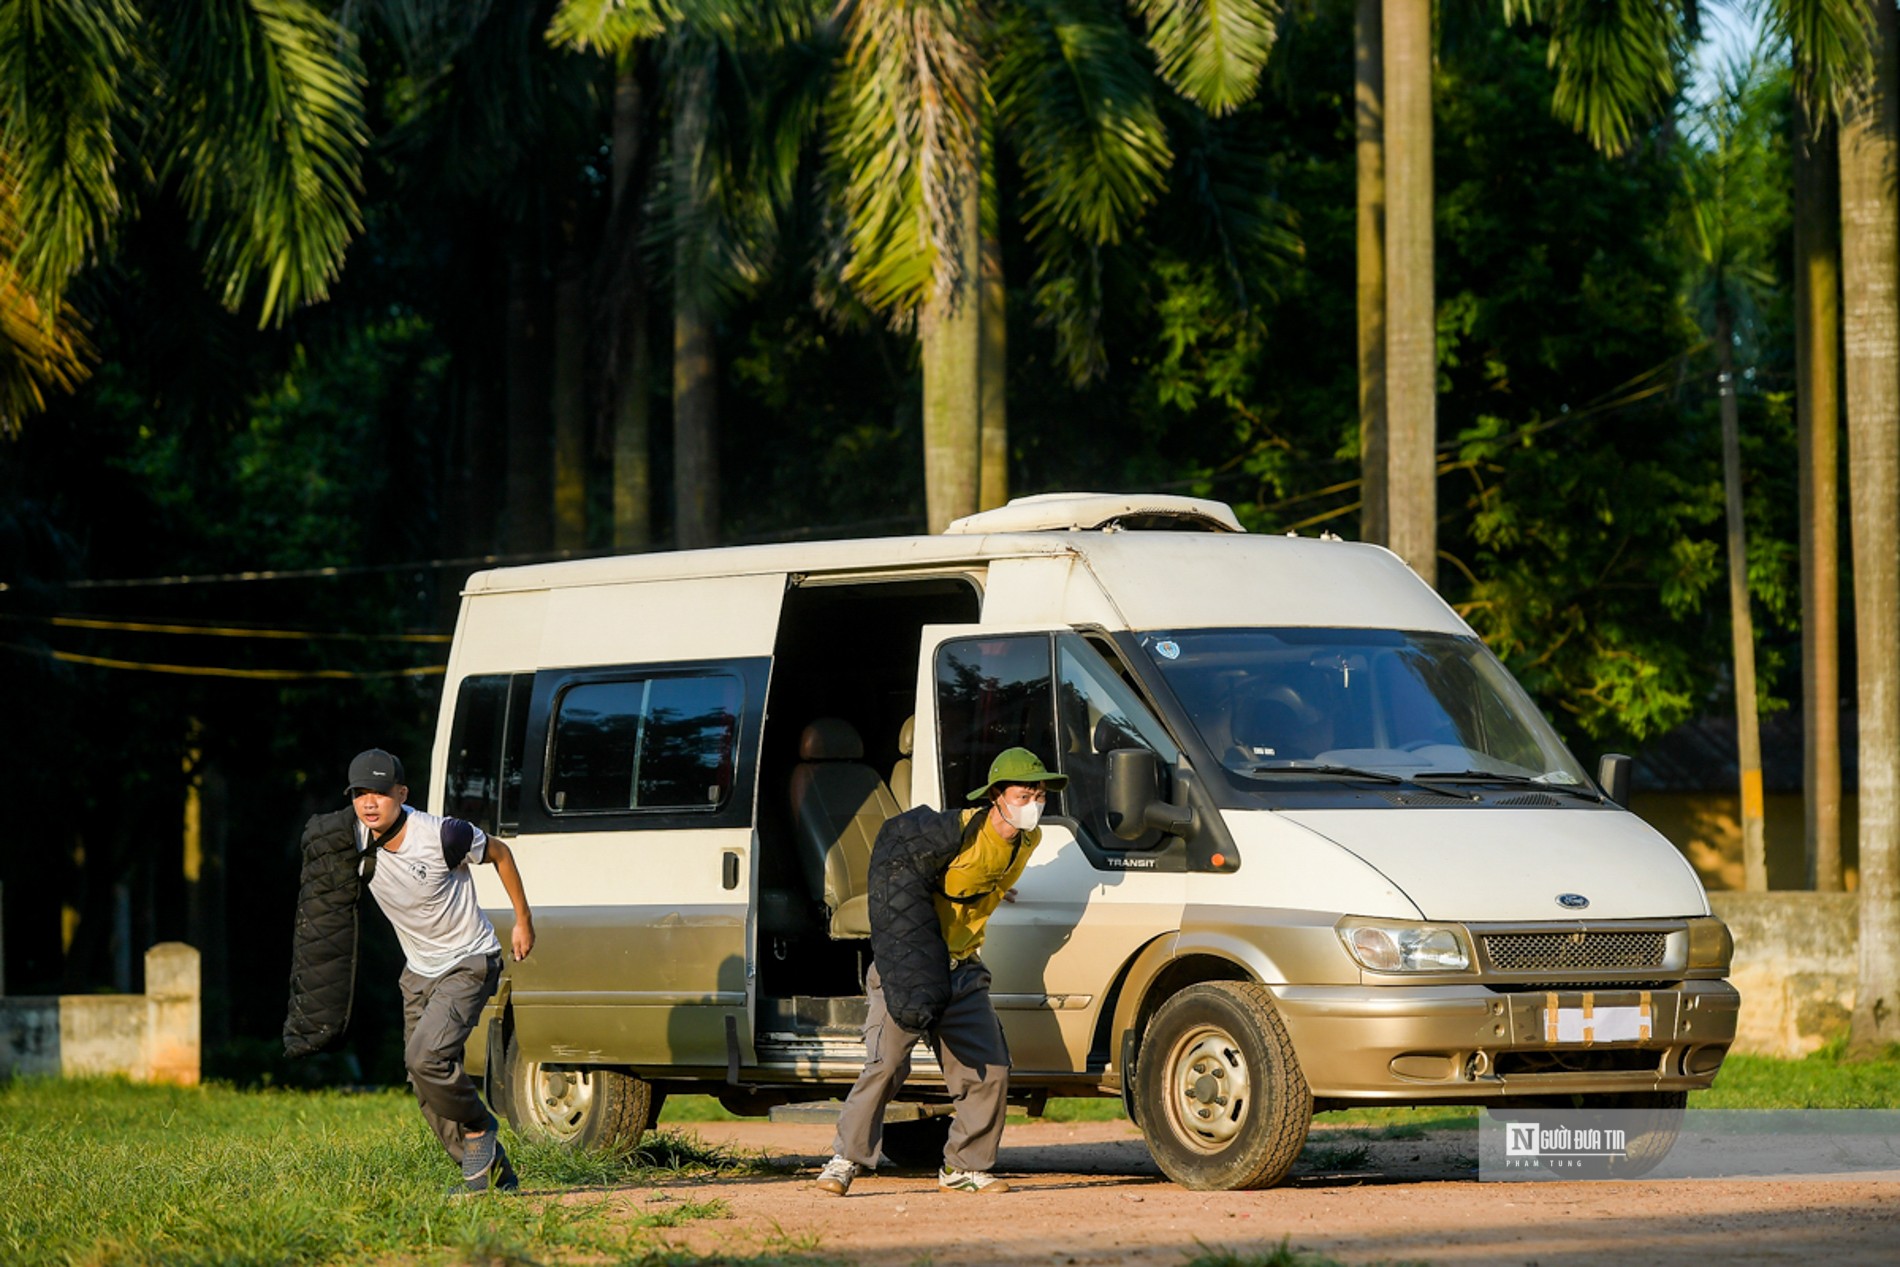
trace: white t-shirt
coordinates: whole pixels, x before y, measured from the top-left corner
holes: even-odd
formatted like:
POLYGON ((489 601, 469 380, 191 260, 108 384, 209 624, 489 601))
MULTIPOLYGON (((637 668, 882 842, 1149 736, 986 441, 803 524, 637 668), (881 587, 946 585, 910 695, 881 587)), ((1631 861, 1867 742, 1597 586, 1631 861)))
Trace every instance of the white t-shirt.
MULTIPOLYGON (((410 969, 423 977, 440 977, 465 957, 480 954, 499 955, 501 947, 493 926, 478 904, 470 864, 484 861, 488 839, 481 829, 459 819, 444 818, 405 806, 406 826, 398 849, 382 851, 368 887, 395 929, 410 969)), ((367 850, 371 837, 361 821, 355 825, 359 850, 367 850)))

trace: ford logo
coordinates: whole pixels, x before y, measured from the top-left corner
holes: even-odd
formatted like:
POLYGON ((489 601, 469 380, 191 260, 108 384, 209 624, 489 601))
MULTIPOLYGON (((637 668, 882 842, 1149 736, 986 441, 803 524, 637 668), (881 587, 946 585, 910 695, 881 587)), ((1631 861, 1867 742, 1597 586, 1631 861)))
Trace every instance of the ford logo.
POLYGON ((1555 899, 1560 906, 1572 910, 1580 910, 1588 907, 1590 903, 1588 898, 1580 894, 1572 893, 1559 894, 1555 899))

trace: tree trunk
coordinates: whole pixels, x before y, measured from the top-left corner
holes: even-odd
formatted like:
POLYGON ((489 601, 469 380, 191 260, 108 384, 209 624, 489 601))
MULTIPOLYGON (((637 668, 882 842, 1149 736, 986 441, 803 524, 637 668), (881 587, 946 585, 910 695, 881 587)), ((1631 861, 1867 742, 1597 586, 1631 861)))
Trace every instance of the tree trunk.
POLYGON ((1875 32, 1875 75, 1844 113, 1840 144, 1845 375, 1850 469, 1850 505, 1858 679, 1859 757, 1859 975, 1847 1053, 1869 1058, 1900 1039, 1900 888, 1895 855, 1900 848, 1900 627, 1900 552, 1900 418, 1900 309, 1896 303, 1900 244, 1900 212, 1894 187, 1900 120, 1896 112, 1896 13, 1891 3, 1871 3, 1875 32))
POLYGON ((644 551, 651 542, 651 461, 649 452, 651 356, 648 345, 646 277, 639 258, 640 200, 635 178, 641 143, 642 94, 634 61, 627 59, 616 75, 613 104, 612 165, 613 190, 609 221, 615 240, 608 244, 613 305, 619 318, 613 323, 621 335, 608 350, 616 362, 607 378, 612 384, 611 412, 612 454, 612 544, 617 551, 644 551))
POLYGON ((566 250, 556 284, 552 383, 550 406, 553 417, 553 490, 554 546, 568 553, 586 550, 586 524, 587 417, 585 384, 586 342, 586 296, 580 259, 574 251, 566 250))
POLYGON ((1382 41, 1385 103, 1386 283, 1386 376, 1388 545, 1429 584, 1436 584, 1436 393, 1431 86, 1432 70, 1432 0, 1388 0, 1384 7, 1382 41))
POLYGON ((1799 434, 1805 835, 1809 884, 1818 891, 1838 892, 1844 889, 1840 834, 1841 789, 1839 696, 1839 571, 1838 478, 1840 297, 1837 158, 1832 127, 1812 137, 1805 112, 1797 109, 1794 166, 1796 388, 1799 434))
POLYGON ((920 317, 923 382, 923 430, 928 532, 939 533, 953 520, 977 510, 979 465, 981 329, 978 275, 979 239, 979 197, 977 171, 963 173, 960 183, 961 216, 957 235, 963 263, 955 289, 930 299, 920 317))
MULTIPOLYGON (((691 241, 685 234, 675 232, 673 399, 675 547, 683 550, 716 545, 719 531, 716 370, 713 318, 705 288, 695 280, 691 241)), ((699 185, 695 172, 709 138, 712 84, 711 66, 704 57, 678 73, 672 132, 672 177, 677 205, 688 206, 690 215, 706 214, 698 208, 699 185)))
POLYGON ((1747 580, 1747 551, 1733 354, 1733 318, 1726 302, 1717 301, 1715 339, 1717 358, 1725 499, 1733 666, 1745 889, 1758 893, 1767 889, 1762 778, 1753 627, 1747 580))
POLYGON ((551 545, 551 443, 545 363, 547 332, 545 287, 534 262, 524 254, 513 257, 509 263, 505 334, 507 468, 504 479, 502 552, 540 554, 551 545))
POLYGON ((1382 545, 1388 541, 1385 337, 1385 229, 1382 0, 1357 0, 1355 14, 1356 249, 1357 267, 1358 391, 1361 484, 1361 538, 1382 545))
POLYGON ((993 509, 1008 502, 1007 357, 1007 301, 1000 240, 993 227, 986 227, 982 235, 980 278, 980 463, 978 495, 978 509, 993 509))

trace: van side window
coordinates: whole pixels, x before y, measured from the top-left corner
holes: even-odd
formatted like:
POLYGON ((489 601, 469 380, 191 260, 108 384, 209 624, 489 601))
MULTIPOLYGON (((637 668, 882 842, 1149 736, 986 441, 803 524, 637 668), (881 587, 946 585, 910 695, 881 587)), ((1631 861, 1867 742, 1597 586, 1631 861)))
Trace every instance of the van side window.
MULTIPOLYGON (((936 687, 945 808, 965 806, 967 792, 984 783, 992 759, 1003 749, 1014 746, 1029 748, 1049 764, 1056 761, 1052 704, 1050 642, 1048 634, 959 639, 944 643, 937 652, 936 687)), ((1049 813, 1062 812, 1052 803, 1049 813)))
POLYGON ((488 833, 501 836, 515 835, 519 827, 524 739, 533 679, 532 673, 475 675, 464 679, 458 689, 452 723, 444 808, 447 815, 474 823, 488 833))
POLYGON ((1070 779, 1066 795, 1069 815, 1082 823, 1101 846, 1116 848, 1148 848, 1160 842, 1159 832, 1132 842, 1123 842, 1112 833, 1106 815, 1106 754, 1121 748, 1147 748, 1171 766, 1180 752, 1163 727, 1113 665, 1080 639, 1065 634, 1058 639, 1057 707, 1061 769, 1070 779))
POLYGON ((724 803, 733 786, 735 749, 743 690, 738 676, 720 675, 633 678, 576 684, 563 691, 555 702, 546 786, 547 808, 558 815, 654 809, 715 809, 724 803))

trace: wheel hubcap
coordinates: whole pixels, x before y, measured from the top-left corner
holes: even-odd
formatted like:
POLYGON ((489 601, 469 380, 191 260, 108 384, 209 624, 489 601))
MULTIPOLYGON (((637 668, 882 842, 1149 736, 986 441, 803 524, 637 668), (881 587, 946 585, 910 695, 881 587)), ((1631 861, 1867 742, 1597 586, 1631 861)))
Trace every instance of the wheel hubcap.
POLYGON ((1251 1102, 1251 1075, 1238 1044, 1225 1032, 1209 1025, 1190 1031, 1176 1045, 1168 1060, 1168 1108, 1179 1139, 1200 1151, 1212 1153, 1227 1147, 1241 1133, 1251 1102))
POLYGON ((579 1133, 591 1110, 594 1091, 591 1080, 579 1072, 537 1067, 529 1079, 535 1116, 548 1133, 562 1140, 571 1139, 579 1133))

